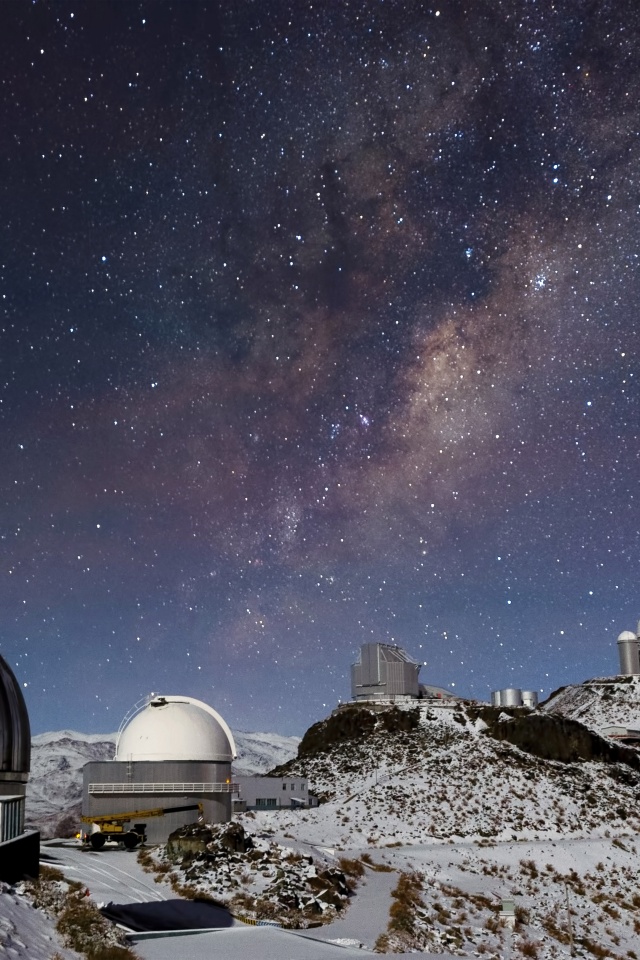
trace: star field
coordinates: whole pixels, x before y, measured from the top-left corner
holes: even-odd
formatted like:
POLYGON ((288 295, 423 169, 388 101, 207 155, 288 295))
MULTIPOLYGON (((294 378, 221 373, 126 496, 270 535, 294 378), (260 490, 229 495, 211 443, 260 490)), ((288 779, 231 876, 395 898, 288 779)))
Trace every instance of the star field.
POLYGON ((380 0, 302 5, 282 0, 233 3, 4 0, 0 66, 0 310, 0 424, 4 462, 0 475, 0 649, 23 684, 33 729, 113 730, 136 701, 151 691, 191 695, 212 704, 233 727, 299 733, 350 694, 349 666, 364 641, 396 642, 425 662, 420 678, 479 699, 508 684, 543 691, 617 670, 616 636, 638 621, 638 370, 640 279, 640 12, 632 2, 488 0, 434 4, 380 0))

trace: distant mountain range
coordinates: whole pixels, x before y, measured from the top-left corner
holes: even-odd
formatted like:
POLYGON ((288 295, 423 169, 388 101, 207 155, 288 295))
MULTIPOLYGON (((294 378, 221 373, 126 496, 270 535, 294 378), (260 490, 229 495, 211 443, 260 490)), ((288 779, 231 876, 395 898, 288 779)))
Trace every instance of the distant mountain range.
MULTIPOLYGON (((84 734, 79 732, 65 730, 40 734, 32 738, 31 769, 27 791, 26 816, 28 825, 40 829, 45 837, 72 831, 80 815, 82 791, 82 769, 88 761, 113 760, 117 734, 84 734)), ((264 772, 288 760, 296 754, 299 738, 282 736, 274 733, 255 733, 233 730, 238 756, 233 769, 239 774, 264 772)))

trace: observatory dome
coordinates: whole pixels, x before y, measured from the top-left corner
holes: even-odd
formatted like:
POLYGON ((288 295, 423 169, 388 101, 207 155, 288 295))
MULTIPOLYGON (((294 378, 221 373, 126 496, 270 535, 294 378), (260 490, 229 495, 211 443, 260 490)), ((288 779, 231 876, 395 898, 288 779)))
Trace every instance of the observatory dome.
POLYGON ((4 659, 0 655, 0 779, 26 780, 30 767, 30 751, 31 747, 30 726, 25 702, 21 689, 12 671, 4 659))
POLYGON ((120 734, 116 749, 115 761, 182 761, 229 762, 236 757, 235 743, 231 731, 221 716, 205 703, 189 697, 167 696, 156 696, 128 722, 120 734))
POLYGON ((629 641, 636 641, 637 639, 636 634, 630 631, 624 631, 618 636, 617 641, 619 643, 629 641))

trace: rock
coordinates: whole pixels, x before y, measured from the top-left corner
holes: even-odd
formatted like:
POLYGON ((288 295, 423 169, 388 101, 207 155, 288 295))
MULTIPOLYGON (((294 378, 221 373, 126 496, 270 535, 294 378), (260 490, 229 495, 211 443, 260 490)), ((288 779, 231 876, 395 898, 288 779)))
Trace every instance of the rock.
POLYGON ((246 834, 242 824, 231 822, 232 823, 226 824, 219 837, 219 842, 223 847, 232 852, 244 853, 253 848, 253 842, 250 836, 246 834))
POLYGON ((210 828, 190 824, 188 827, 182 827, 170 834, 166 845, 167 855, 169 859, 175 862, 186 858, 191 859, 206 852, 212 838, 212 832, 210 828))

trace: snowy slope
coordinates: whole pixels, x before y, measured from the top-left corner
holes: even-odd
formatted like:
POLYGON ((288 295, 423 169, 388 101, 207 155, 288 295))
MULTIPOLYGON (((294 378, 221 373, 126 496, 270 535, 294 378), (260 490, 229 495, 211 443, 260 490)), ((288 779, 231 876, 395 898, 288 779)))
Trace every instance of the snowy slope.
POLYGON ((233 765, 234 771, 239 774, 263 773, 295 756, 301 738, 292 736, 288 737, 273 733, 253 733, 241 731, 233 731, 238 756, 233 765))
MULTIPOLYGON (((313 933, 320 939, 351 938, 386 952, 424 950, 468 956, 529 956, 547 960, 568 956, 568 921, 580 956, 635 957, 640 939, 640 911, 636 838, 640 830, 640 766, 636 755, 627 755, 628 763, 607 754, 608 744, 587 734, 585 740, 602 759, 562 761, 542 758, 495 737, 473 704, 437 707, 422 704, 413 730, 381 723, 381 714, 360 725, 354 713, 332 737, 321 723, 309 750, 287 765, 288 772, 303 775, 326 802, 311 810, 252 811, 237 818, 261 849, 270 845, 282 864, 301 856, 312 857, 311 871, 365 855, 364 876, 358 883, 354 903, 333 922, 313 933), (513 934, 500 921, 502 899, 514 900, 519 921, 513 934), (413 887, 413 901, 402 903, 392 892, 404 873, 413 887), (395 872, 389 883, 374 868, 381 865, 395 872)), ((224 863, 213 856, 172 866, 181 883, 194 883, 199 892, 247 904, 255 897, 255 910, 286 920, 287 906, 278 887, 285 879, 265 861, 224 863)), ((545 725, 576 739, 576 728, 541 717, 545 725)), ((497 724, 515 724, 505 713, 497 724)))
MULTIPOLYGON (((274 896, 273 910, 278 911, 279 875, 277 863, 291 862, 294 873, 301 856, 310 858, 307 874, 342 865, 341 857, 363 858, 364 871, 350 905, 334 922, 308 933, 318 940, 362 943, 365 947, 396 952, 417 950, 468 956, 506 956, 561 960, 569 955, 568 938, 572 934, 578 955, 633 960, 640 952, 640 907, 636 839, 640 831, 640 769, 635 755, 613 757, 597 751, 604 741, 592 737, 594 751, 588 760, 545 759, 499 738, 485 711, 472 704, 431 705, 422 703, 410 723, 383 723, 379 713, 345 718, 337 736, 327 736, 326 720, 302 744, 301 755, 286 765, 291 773, 301 773, 326 801, 317 809, 250 812, 237 818, 257 840, 252 860, 208 858, 172 865, 172 874, 181 885, 197 881, 198 890, 225 899, 243 897, 248 912, 251 896, 274 896), (499 921, 502 899, 513 899, 518 916, 513 934, 499 921), (403 903, 394 893, 402 875, 410 877, 412 899, 403 903), (393 873, 378 873, 379 864, 393 873)), ((89 751, 107 740, 63 733, 57 737, 63 755, 77 736, 89 751)), ((18 959, 48 960, 49 954, 17 948, 13 955, 18 959)), ((497 722, 499 731, 517 725, 505 712, 497 722)), ((14 921, 12 946, 28 940, 14 921)), ((559 725, 563 736, 576 737, 576 728, 559 725)), ((589 725, 597 727, 601 716, 595 709, 589 725)), ((267 734, 267 748, 275 746, 267 734)))
POLYGON ((0 956, 18 960, 49 960, 54 957, 64 960, 82 960, 81 955, 75 951, 64 947, 60 936, 55 929, 55 922, 42 911, 35 908, 30 901, 15 890, 0 882, 0 956))
POLYGON ((453 709, 421 706, 419 727, 410 732, 354 737, 307 757, 303 756, 287 764, 288 773, 308 777, 310 789, 329 800, 316 810, 282 814, 283 824, 303 822, 306 840, 323 845, 331 835, 331 844, 344 848, 360 844, 373 845, 386 843, 421 844, 431 839, 460 840, 467 838, 507 841, 554 837, 603 835, 605 830, 616 827, 640 831, 640 813, 637 802, 640 772, 619 765, 592 761, 569 763, 541 759, 484 733, 482 720, 475 720, 463 706, 453 709))
POLYGON ((597 731, 608 725, 618 725, 632 729, 640 729, 640 676, 619 676, 618 677, 590 679, 579 685, 566 686, 552 695, 541 707, 544 711, 565 716, 579 721, 591 729, 597 731))
POLYGON ((94 760, 108 760, 114 757, 115 734, 91 735, 66 730, 37 735, 32 739, 31 766, 26 799, 26 816, 28 825, 40 828, 44 835, 55 834, 57 824, 66 814, 77 815, 80 808, 82 792, 82 769, 85 763, 94 760))

